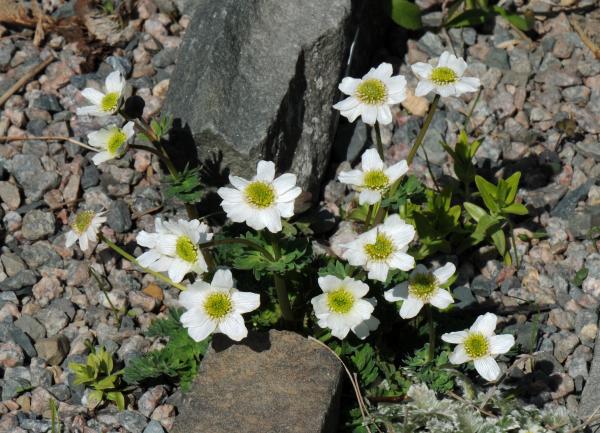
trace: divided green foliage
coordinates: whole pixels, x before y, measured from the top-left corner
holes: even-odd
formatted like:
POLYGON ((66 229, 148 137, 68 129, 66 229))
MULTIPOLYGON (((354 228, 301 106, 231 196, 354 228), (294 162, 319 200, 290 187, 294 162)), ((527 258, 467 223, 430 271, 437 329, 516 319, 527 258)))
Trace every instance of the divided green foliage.
POLYGON ((166 197, 171 198, 173 197, 178 199, 185 203, 196 203, 200 201, 203 196, 200 169, 200 167, 190 168, 186 165, 183 171, 180 172, 175 175, 169 175, 166 177, 165 184, 166 185, 165 192, 166 197))
POLYGON ((475 140, 470 142, 465 130, 461 129, 456 142, 454 149, 444 142, 440 144, 453 159, 454 163, 454 173, 463 184, 465 188, 467 198, 468 196, 469 188, 474 181, 476 173, 475 165, 473 163, 473 159, 481 144, 481 140, 475 140))
POLYGON ((423 383, 436 392, 445 393, 454 389, 456 385, 455 380, 455 375, 451 374, 446 368, 449 364, 448 356, 448 352, 443 351, 436 356, 431 363, 428 360, 428 345, 425 345, 423 348, 416 350, 414 354, 406 359, 404 370, 409 377, 413 378, 413 383, 423 383))
POLYGON ((346 277, 352 277, 353 273, 353 267, 350 265, 337 260, 332 259, 323 267, 319 269, 318 274, 319 276, 323 276, 332 275, 338 278, 342 279, 346 277))
POLYGON ((389 195, 382 201, 382 205, 388 209, 389 213, 400 213, 402 216, 402 210, 408 202, 419 203, 427 199, 425 194, 426 188, 417 177, 413 175, 408 175, 410 176, 403 177, 398 185, 398 187, 391 191, 389 195))
POLYGON ((122 391, 121 380, 122 370, 114 372, 114 366, 112 354, 106 351, 104 347, 93 349, 88 356, 85 364, 81 363, 70 362, 68 367, 75 375, 75 379, 74 383, 78 385, 83 385, 92 390, 89 394, 89 402, 95 405, 100 404, 106 400, 114 401, 119 410, 125 410, 125 399, 122 391))
POLYGON ((572 281, 575 286, 580 287, 583 283, 584 281, 587 277, 589 273, 589 270, 585 267, 583 267, 577 271, 572 281))
POLYGON ((197 343, 188 334, 186 328, 182 327, 180 321, 181 311, 171 309, 167 318, 154 321, 146 333, 148 337, 165 337, 169 340, 165 347, 159 350, 150 352, 132 360, 124 370, 124 380, 130 384, 138 384, 153 379, 160 379, 170 381, 178 381, 181 385, 182 389, 187 390, 195 377, 201 360, 207 349, 210 339, 197 343))

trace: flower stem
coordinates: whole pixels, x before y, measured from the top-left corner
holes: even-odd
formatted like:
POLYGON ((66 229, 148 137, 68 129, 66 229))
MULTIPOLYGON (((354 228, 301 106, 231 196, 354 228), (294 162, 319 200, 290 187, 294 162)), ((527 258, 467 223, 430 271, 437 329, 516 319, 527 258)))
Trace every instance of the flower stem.
POLYGON ((384 154, 383 145, 381 137, 381 133, 379 123, 376 121, 374 125, 375 132, 376 134, 376 138, 377 150, 379 155, 383 162, 384 158, 384 154))
POLYGON ((240 244, 248 246, 263 254, 266 258, 272 262, 277 260, 267 250, 257 243, 247 239, 237 238, 233 239, 225 239, 213 240, 203 243, 199 244, 198 247, 202 249, 220 245, 229 244, 240 244))
POLYGON ((187 289, 184 285, 175 282, 163 274, 142 266, 138 262, 135 257, 131 255, 124 250, 113 242, 108 239, 101 233, 99 235, 99 239, 109 246, 113 250, 117 253, 124 258, 137 266, 146 272, 165 282, 170 285, 179 289, 183 291, 187 289))
POLYGON ((373 212, 374 206, 372 203, 371 205, 369 205, 367 214, 365 220, 365 227, 368 229, 370 227, 370 223, 373 212))
POLYGON ((412 162, 418 149, 421 145, 423 141, 427 131, 431 123, 432 119, 437 107, 440 97, 439 95, 435 95, 424 122, 419 132, 414 144, 409 153, 407 160, 409 166, 412 162))
MULTIPOLYGON (((274 282, 279 305, 284 319, 286 322, 290 323, 294 322, 294 317, 291 308, 287 289, 285 281, 281 276, 276 273, 273 273, 274 282)), ((274 258, 277 262, 281 257, 281 249, 276 235, 269 233, 274 253, 274 258)))
POLYGON ((433 318, 433 314, 431 305, 427 305, 427 316, 429 328, 429 341, 428 362, 432 362, 434 358, 435 352, 436 337, 435 324, 433 318))
POLYGON ((514 231, 514 226, 511 221, 510 218, 507 218, 509 226, 509 228, 511 232, 511 236, 513 247, 515 258, 517 272, 519 270, 521 265, 517 247, 516 239, 514 231))

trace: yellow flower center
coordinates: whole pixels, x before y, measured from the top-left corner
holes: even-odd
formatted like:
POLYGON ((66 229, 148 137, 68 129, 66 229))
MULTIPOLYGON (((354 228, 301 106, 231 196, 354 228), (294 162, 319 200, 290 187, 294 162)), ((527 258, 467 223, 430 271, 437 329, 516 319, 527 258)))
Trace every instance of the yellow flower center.
POLYGON ((87 230, 91 223, 95 215, 94 211, 82 211, 77 214, 72 224, 72 229, 79 235, 83 234, 87 230))
POLYGON ((252 206, 261 209, 267 208, 273 205, 276 197, 274 188, 268 183, 261 181, 255 181, 248 184, 245 189, 244 194, 247 202, 252 206))
POLYGON ((480 333, 474 332, 476 333, 470 333, 464 341, 463 343, 467 354, 470 358, 475 359, 484 357, 489 355, 489 341, 487 337, 480 333))
POLYGON ((394 251, 394 245, 389 237, 382 233, 378 233, 376 237, 375 243, 371 244, 367 244, 363 247, 366 253, 370 260, 377 261, 384 261, 392 255, 394 251))
POLYGON ((448 67, 437 67, 432 70, 430 79, 437 85, 447 85, 455 83, 457 81, 458 77, 454 70, 448 67))
POLYGON ((365 104, 372 105, 381 105, 387 100, 387 89, 385 85, 380 79, 370 78, 362 81, 356 88, 355 97, 365 104))
POLYGON ((233 309, 231 298, 229 294, 221 292, 217 292, 209 295, 206 299, 203 306, 206 314, 211 318, 215 320, 221 319, 228 315, 233 309))
POLYGON ((376 190, 382 190, 386 189, 389 185, 389 177, 385 174, 383 170, 371 170, 364 173, 363 182, 365 187, 369 189, 376 190))
POLYGON ((111 130, 111 134, 108 138, 107 143, 107 150, 111 155, 115 155, 119 153, 122 147, 127 141, 127 137, 125 133, 119 128, 115 128, 111 130))
POLYGON ((118 92, 110 92, 105 94, 100 103, 100 107, 102 111, 107 112, 113 113, 117 110, 118 106, 119 98, 120 96, 118 92))
POLYGON ((354 296, 349 291, 344 288, 341 288, 337 290, 327 293, 327 304, 330 310, 335 313, 341 314, 345 314, 349 312, 352 308, 354 304, 355 300, 354 296))
POLYGON ((176 242, 176 253, 178 257, 187 262, 194 263, 198 260, 198 253, 197 248, 188 236, 180 236, 176 242))
POLYGON ((435 277, 430 273, 418 273, 413 276, 409 282, 409 293, 415 297, 423 301, 428 301, 433 295, 437 287, 435 277))

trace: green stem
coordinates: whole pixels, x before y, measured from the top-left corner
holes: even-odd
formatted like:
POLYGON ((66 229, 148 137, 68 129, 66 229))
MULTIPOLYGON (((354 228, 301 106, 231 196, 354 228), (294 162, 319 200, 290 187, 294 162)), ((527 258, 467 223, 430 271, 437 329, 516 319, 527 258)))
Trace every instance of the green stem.
POLYGON ((209 248, 215 246, 227 244, 240 244, 248 246, 263 254, 267 259, 273 262, 277 260, 267 250, 257 243, 247 239, 237 238, 233 239, 224 239, 214 240, 197 245, 200 249, 209 248))
POLYGON ((381 137, 380 127, 378 122, 376 121, 374 125, 374 127, 376 134, 376 138, 377 150, 379 155, 383 162, 384 158, 384 154, 383 145, 381 137))
POLYGON ((428 113, 415 141, 415 143, 411 149, 407 158, 407 162, 409 166, 412 162, 415 156, 418 149, 421 145, 423 141, 427 131, 430 125, 438 104, 440 96, 436 94, 429 109, 428 113))
POLYGON ((365 220, 365 225, 367 229, 370 227, 370 223, 373 212, 374 206, 373 204, 369 205, 367 214, 365 220))
POLYGON ((511 232, 511 236, 513 247, 515 257, 516 265, 516 269, 519 270, 521 265, 520 260, 520 259, 517 248, 516 238, 514 232, 514 227, 510 218, 507 218, 509 226, 511 232))
MULTIPOLYGON (((294 322, 294 317, 291 308, 287 289, 285 281, 281 276, 276 273, 273 274, 275 287, 279 305, 284 319, 286 322, 290 323, 294 322)), ((281 257, 281 249, 276 235, 269 233, 275 257, 274 258, 277 262, 281 257)))
POLYGON ((464 127, 465 131, 468 131, 468 126, 473 113, 480 99, 481 94, 482 92, 482 88, 480 87, 478 91, 477 95, 471 107, 465 120, 464 127))
POLYGON ((431 304, 426 306, 427 313, 427 317, 429 326, 429 343, 428 362, 432 362, 434 358, 435 352, 436 337, 435 324, 433 318, 433 314, 431 304))
POLYGON ((183 291, 188 289, 184 285, 175 282, 163 274, 142 266, 138 262, 135 257, 131 255, 124 250, 113 242, 108 239, 102 234, 100 232, 99 239, 105 243, 113 250, 124 258, 137 266, 146 272, 165 282, 170 285, 179 289, 183 291))

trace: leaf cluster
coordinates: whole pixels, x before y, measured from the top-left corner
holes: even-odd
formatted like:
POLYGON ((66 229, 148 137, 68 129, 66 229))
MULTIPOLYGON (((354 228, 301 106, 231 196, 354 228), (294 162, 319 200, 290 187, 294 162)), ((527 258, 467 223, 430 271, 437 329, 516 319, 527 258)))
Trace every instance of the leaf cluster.
POLYGON ((69 368, 75 375, 75 384, 85 386, 91 390, 89 396, 90 402, 95 403, 96 406, 106 400, 114 401, 119 410, 125 410, 125 400, 121 385, 121 377, 123 371, 113 371, 114 367, 113 356, 103 347, 96 349, 92 349, 91 353, 87 356, 86 363, 77 363, 73 362, 69 363, 69 368))
POLYGON ((188 334, 186 329, 182 327, 180 322, 181 310, 170 309, 168 318, 154 321, 149 328, 146 335, 150 337, 158 337, 169 338, 164 348, 147 353, 132 360, 124 370, 124 380, 130 384, 139 384, 152 379, 164 379, 169 381, 176 380, 181 384, 182 389, 187 390, 195 377, 201 360, 208 347, 209 339, 196 343, 188 334))
POLYGON ((199 202, 203 196, 200 168, 199 167, 191 168, 187 165, 184 169, 176 174, 167 176, 165 182, 166 185, 165 192, 166 197, 171 198, 176 198, 185 203, 191 203, 191 204, 199 202))

